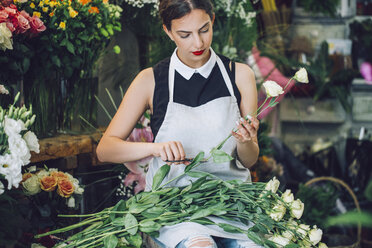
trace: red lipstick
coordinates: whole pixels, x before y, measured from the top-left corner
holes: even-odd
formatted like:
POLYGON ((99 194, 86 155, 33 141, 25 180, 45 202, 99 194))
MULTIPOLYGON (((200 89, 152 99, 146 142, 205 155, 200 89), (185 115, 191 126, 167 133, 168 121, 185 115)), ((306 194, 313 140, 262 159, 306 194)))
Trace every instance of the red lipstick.
POLYGON ((199 56, 203 54, 205 50, 206 49, 203 50, 192 52, 194 55, 199 56))

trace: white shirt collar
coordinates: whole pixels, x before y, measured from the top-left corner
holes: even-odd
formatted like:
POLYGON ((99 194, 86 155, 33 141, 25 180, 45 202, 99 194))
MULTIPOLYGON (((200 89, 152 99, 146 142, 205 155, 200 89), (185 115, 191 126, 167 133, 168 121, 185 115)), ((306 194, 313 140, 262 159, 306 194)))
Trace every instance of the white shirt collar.
POLYGON ((194 73, 198 73, 202 75, 204 78, 208 78, 217 60, 216 55, 212 48, 210 48, 211 54, 211 55, 208 61, 202 66, 198 68, 192 68, 186 65, 178 58, 177 53, 177 48, 176 48, 172 55, 170 62, 174 64, 173 65, 176 71, 186 79, 189 80, 192 76, 194 73))

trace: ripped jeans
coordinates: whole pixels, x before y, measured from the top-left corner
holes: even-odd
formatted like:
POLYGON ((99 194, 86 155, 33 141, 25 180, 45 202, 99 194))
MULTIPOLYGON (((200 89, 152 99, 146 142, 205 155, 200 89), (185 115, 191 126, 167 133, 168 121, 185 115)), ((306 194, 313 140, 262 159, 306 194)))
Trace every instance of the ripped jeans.
MULTIPOLYGON (((199 234, 201 235, 197 235, 191 236, 180 242, 176 247, 177 248, 262 248, 262 246, 260 246, 249 240, 240 240, 225 238, 211 236, 203 234, 199 234)), ((167 246, 160 244, 159 240, 157 243, 162 247, 162 248, 167 246)))

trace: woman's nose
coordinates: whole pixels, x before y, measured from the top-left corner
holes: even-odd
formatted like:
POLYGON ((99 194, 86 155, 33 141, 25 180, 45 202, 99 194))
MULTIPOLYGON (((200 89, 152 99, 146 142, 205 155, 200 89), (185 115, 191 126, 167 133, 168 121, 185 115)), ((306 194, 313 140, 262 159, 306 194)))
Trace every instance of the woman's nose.
POLYGON ((196 49, 201 49, 203 46, 203 41, 200 35, 198 34, 199 35, 195 35, 194 38, 194 44, 196 49))

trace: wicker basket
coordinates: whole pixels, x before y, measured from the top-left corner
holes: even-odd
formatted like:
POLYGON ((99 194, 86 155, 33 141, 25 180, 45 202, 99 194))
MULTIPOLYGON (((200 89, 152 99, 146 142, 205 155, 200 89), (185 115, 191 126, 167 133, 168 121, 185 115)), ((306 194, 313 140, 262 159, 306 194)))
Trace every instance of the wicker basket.
MULTIPOLYGON (((305 186, 309 186, 312 184, 322 181, 329 181, 334 183, 340 185, 347 190, 347 191, 351 196, 353 200, 357 210, 360 214, 361 211, 358 199, 357 198, 352 190, 346 183, 339 179, 332 177, 318 177, 313 179, 312 179, 305 183, 305 186)), ((362 232, 360 223, 358 223, 357 228, 357 238, 356 242, 350 245, 340 246, 332 246, 332 248, 355 248, 360 247, 361 241, 361 232, 362 232)))

